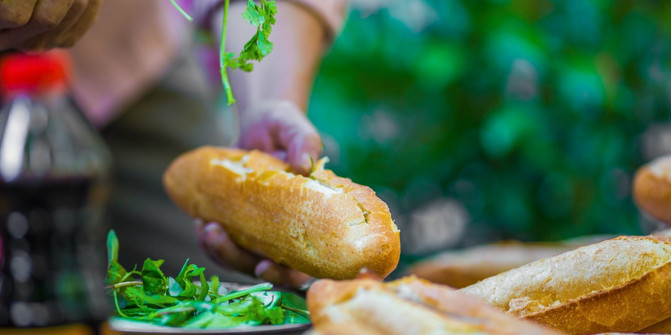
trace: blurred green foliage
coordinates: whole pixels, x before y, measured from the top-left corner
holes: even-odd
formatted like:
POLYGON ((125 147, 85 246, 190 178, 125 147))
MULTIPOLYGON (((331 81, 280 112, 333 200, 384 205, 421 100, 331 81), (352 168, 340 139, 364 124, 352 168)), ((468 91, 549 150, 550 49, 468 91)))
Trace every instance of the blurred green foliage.
POLYGON ((334 158, 329 167, 357 182, 370 185, 388 201, 399 204, 395 215, 403 215, 437 196, 459 200, 469 212, 471 227, 477 227, 494 237, 533 240, 554 240, 595 233, 640 233, 639 214, 632 202, 630 188, 632 174, 644 161, 640 153, 639 137, 650 124, 668 120, 671 60, 671 1, 539 0, 392 0, 376 7, 377 1, 354 1, 345 28, 322 65, 311 102, 310 116, 327 140, 325 152, 334 158))

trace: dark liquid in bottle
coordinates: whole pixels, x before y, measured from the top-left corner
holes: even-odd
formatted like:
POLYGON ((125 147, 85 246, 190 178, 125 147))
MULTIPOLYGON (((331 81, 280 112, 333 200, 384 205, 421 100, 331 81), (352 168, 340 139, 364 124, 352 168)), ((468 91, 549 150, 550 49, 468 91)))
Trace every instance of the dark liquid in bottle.
POLYGON ((86 177, 37 180, 26 179, 8 183, 0 181, 0 239, 2 253, 0 257, 0 327, 49 327, 72 324, 86 324, 95 330, 106 317, 107 309, 103 288, 104 265, 101 261, 101 245, 92 245, 98 241, 94 238, 97 233, 91 223, 94 214, 89 201, 94 180, 86 177))

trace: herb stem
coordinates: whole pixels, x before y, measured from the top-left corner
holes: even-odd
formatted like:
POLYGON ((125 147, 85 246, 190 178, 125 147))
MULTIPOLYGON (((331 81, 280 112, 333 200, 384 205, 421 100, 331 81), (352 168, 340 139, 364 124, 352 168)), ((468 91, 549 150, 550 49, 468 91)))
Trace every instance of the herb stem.
POLYGON ((115 289, 130 286, 142 286, 144 282, 140 281, 130 281, 128 282, 122 282, 112 285, 106 287, 106 289, 111 289, 109 288, 115 289))
POLYGON ((193 18, 189 15, 177 4, 175 0, 171 0, 172 5, 190 22, 193 21, 193 18))
POLYGON ((229 79, 227 75, 226 68, 226 57, 228 57, 225 46, 226 46, 227 24, 227 19, 229 12, 229 4, 230 0, 225 0, 224 5, 224 12, 223 16, 222 29, 220 49, 219 57, 220 63, 220 73, 222 80, 222 84, 227 96, 227 100, 229 106, 235 103, 229 79))
POLYGON ((165 309, 156 313, 157 316, 162 316, 170 314, 186 312, 191 312, 196 310, 196 308, 194 307, 184 307, 182 308, 177 308, 169 309, 165 309))
POLYGON ((272 289, 273 285, 270 283, 263 283, 256 285, 246 289, 230 293, 214 300, 214 303, 217 304, 226 301, 244 296, 255 292, 264 291, 272 289))
POLYGON ((283 304, 280 306, 284 309, 291 311, 295 313, 303 316, 307 318, 309 318, 309 311, 301 309, 294 308, 283 304))
POLYGON ((115 306, 118 314, 121 316, 125 318, 129 318, 129 316, 123 313, 120 308, 118 302, 117 292, 115 291, 114 290, 113 294, 115 306))

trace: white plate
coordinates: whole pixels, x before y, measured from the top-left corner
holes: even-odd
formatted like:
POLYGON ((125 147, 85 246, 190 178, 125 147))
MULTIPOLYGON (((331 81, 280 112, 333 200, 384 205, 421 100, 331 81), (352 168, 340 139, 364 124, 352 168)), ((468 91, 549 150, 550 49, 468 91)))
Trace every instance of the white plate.
MULTIPOLYGON (((244 326, 233 328, 222 328, 218 329, 214 328, 204 329, 188 329, 180 327, 172 327, 155 325, 143 322, 129 320, 118 317, 112 317, 109 321, 109 327, 114 330, 126 335, 168 334, 204 334, 213 335, 218 334, 233 335, 237 334, 242 335, 269 334, 302 334, 307 330, 311 328, 311 323, 301 324, 268 325, 250 326, 244 326)), ((251 285, 247 285, 228 282, 222 282, 219 284, 231 290, 239 290, 251 287, 251 285)), ((271 289, 277 291, 282 291, 282 289, 275 288, 271 289)))
POLYGON ((179 327, 171 327, 154 325, 142 322, 133 321, 120 318, 111 318, 109 323, 110 329, 120 332, 125 335, 167 334, 206 334, 210 335, 219 334, 231 335, 238 334, 242 335, 263 334, 302 334, 311 327, 311 324, 296 324, 270 325, 250 326, 233 328, 217 329, 187 329, 179 327))

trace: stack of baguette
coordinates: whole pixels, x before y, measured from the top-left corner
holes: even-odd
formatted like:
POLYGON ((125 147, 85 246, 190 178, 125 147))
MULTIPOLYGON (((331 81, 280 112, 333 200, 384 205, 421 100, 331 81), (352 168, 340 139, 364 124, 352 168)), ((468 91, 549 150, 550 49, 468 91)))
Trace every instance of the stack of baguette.
POLYGON ((602 241, 610 237, 602 236, 586 236, 584 237, 554 243, 548 242, 530 242, 508 241, 472 247, 466 249, 446 251, 428 259, 416 263, 409 269, 409 274, 417 276, 435 283, 444 284, 456 288, 463 288, 484 279, 537 260, 557 255, 574 249, 578 247, 602 241))
POLYGON ((580 248, 559 255, 534 262, 489 278, 460 290, 465 293, 485 299, 490 304, 511 315, 540 323, 571 334, 591 334, 605 332, 671 331, 659 323, 671 317, 671 244, 667 238, 648 236, 624 236, 580 248))
POLYGON ((530 263, 489 278, 460 290, 456 290, 412 276, 388 283, 367 279, 338 282, 323 280, 314 284, 308 293, 308 305, 317 334, 549 334, 553 333, 590 334, 613 332, 671 333, 671 243, 668 238, 649 236, 621 236, 530 263))

